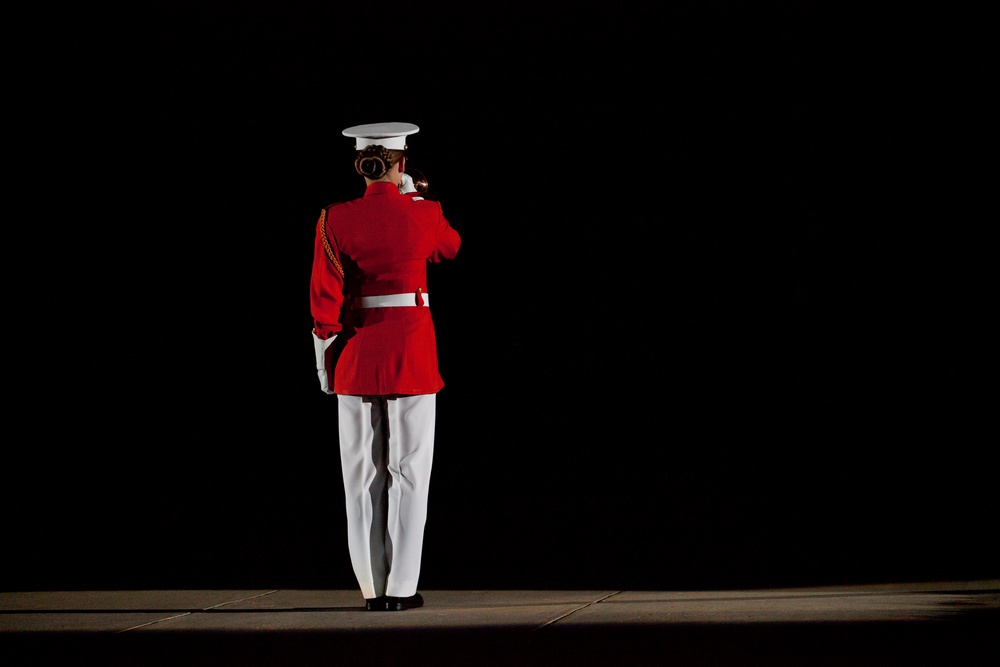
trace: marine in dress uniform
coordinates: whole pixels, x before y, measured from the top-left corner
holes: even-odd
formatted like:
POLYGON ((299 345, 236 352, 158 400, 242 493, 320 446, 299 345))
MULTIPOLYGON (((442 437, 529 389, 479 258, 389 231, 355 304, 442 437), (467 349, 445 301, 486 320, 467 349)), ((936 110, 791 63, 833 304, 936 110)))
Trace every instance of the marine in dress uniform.
POLYGON ((424 604, 417 590, 435 435, 436 395, 445 385, 438 369, 438 352, 427 284, 427 265, 455 258, 462 239, 443 214, 440 203, 422 197, 405 171, 406 139, 419 129, 410 123, 377 123, 346 128, 343 134, 356 140, 356 170, 366 178, 366 190, 361 198, 324 207, 317 223, 310 291, 314 346, 321 390, 337 396, 340 447, 346 503, 349 550, 353 568, 368 610, 402 610, 424 604))

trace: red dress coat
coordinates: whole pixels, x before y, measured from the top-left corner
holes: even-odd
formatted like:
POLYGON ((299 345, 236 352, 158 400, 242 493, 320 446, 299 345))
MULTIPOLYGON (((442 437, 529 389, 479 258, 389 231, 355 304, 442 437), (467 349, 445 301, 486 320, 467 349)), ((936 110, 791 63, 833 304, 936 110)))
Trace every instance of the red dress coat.
POLYGON ((361 198, 329 206, 322 211, 317 225, 310 293, 314 332, 322 340, 338 335, 327 354, 327 370, 333 368, 331 390, 338 395, 410 395, 436 393, 445 385, 439 372, 435 330, 429 306, 351 308, 352 297, 412 293, 418 302, 418 292, 427 293, 427 265, 454 258, 462 240, 443 215, 440 203, 400 193, 395 183, 373 182, 361 198))

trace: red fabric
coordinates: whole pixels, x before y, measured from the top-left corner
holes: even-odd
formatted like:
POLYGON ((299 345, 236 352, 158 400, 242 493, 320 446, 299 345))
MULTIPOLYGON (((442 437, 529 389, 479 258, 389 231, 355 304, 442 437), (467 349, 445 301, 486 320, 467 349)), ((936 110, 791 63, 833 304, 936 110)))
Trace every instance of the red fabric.
POLYGON ((335 334, 339 336, 328 352, 327 371, 334 367, 332 389, 335 394, 364 395, 423 394, 438 392, 445 384, 439 373, 435 331, 429 306, 350 309, 350 297, 412 292, 416 303, 418 289, 429 294, 427 286, 427 264, 455 258, 462 239, 445 218, 440 203, 399 193, 393 183, 373 182, 361 198, 327 207, 317 224, 310 293, 314 332, 324 340, 335 334), (324 248, 321 224, 325 224, 330 247, 345 271, 342 277, 324 248))

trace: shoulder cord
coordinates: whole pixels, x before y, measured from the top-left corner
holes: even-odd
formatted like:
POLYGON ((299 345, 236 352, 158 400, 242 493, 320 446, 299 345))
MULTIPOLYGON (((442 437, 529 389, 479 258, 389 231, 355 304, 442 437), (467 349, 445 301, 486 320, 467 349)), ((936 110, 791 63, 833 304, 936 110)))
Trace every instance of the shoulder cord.
POLYGON ((341 263, 334 254, 330 243, 327 234, 325 221, 326 217, 326 209, 321 210, 320 227, 322 231, 322 238, 325 251, 328 257, 341 276, 344 277, 344 271, 341 263))

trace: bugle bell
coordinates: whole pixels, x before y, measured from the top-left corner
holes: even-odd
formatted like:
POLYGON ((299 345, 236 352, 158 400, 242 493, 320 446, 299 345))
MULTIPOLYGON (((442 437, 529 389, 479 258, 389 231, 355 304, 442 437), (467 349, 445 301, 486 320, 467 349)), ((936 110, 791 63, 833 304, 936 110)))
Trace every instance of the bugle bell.
POLYGON ((428 190, 428 181, 425 175, 419 170, 406 166, 406 173, 410 175, 414 187, 421 196, 426 195, 428 190))

